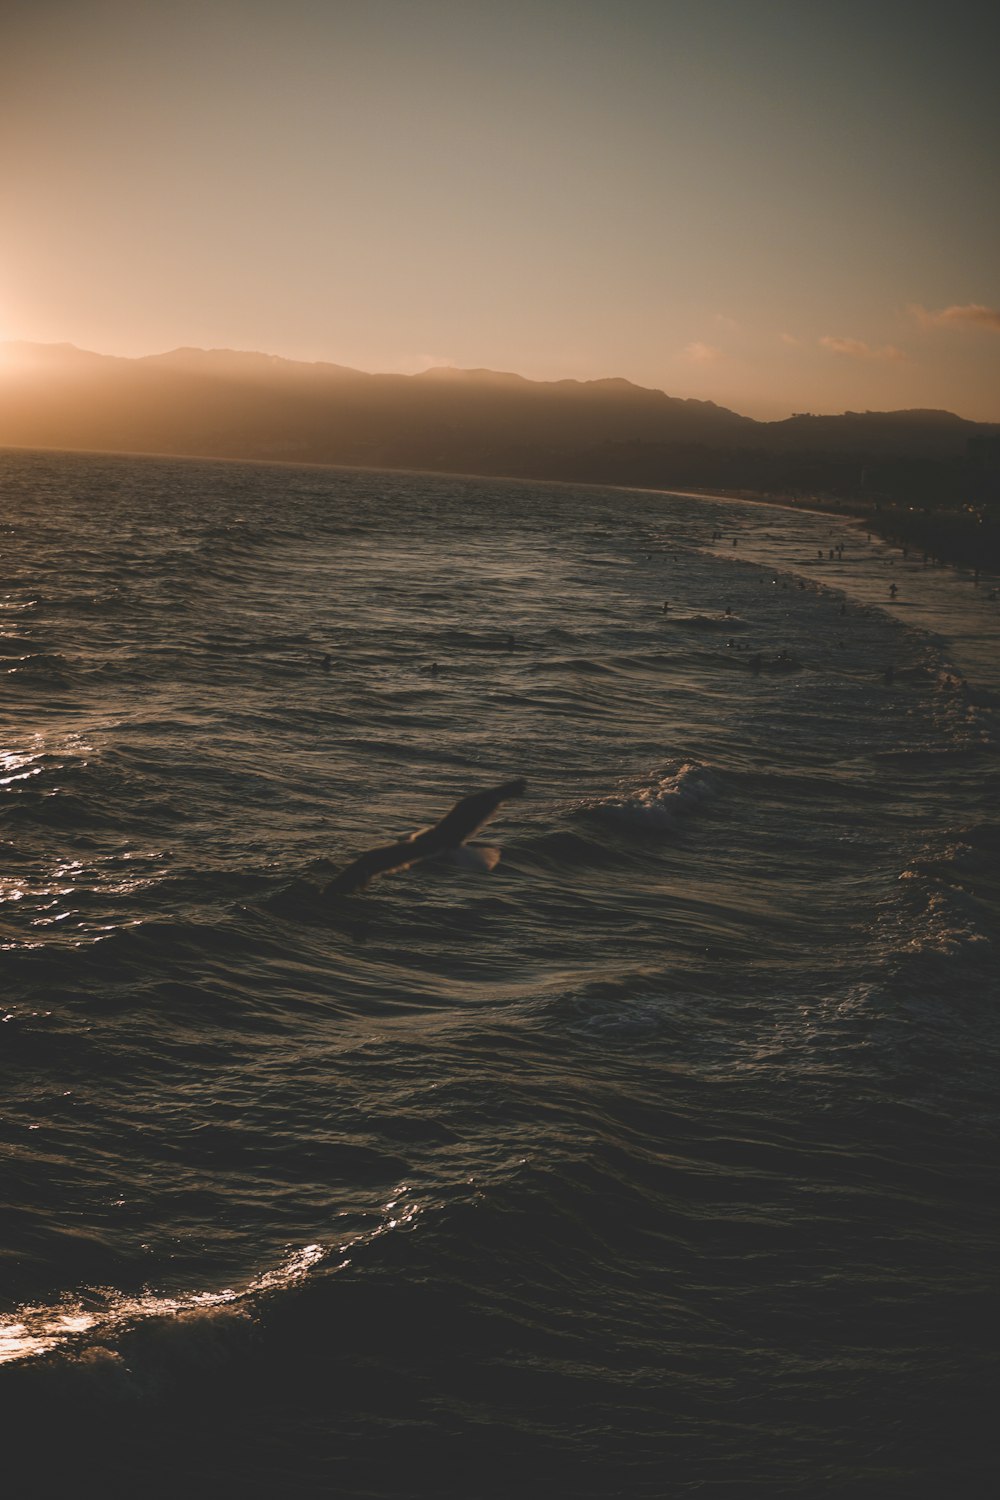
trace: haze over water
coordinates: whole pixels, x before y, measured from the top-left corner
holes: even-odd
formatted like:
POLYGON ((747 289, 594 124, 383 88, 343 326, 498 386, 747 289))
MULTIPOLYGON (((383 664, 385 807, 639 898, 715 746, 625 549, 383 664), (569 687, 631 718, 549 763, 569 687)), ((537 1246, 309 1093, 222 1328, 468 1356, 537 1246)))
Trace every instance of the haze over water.
POLYGON ((408 474, 11 452, 3 453, 3 836, 4 1298, 0 1334, 8 1467, 28 1495, 99 1476, 102 1494, 966 1495, 986 1493, 996 1249, 997 629, 994 586, 902 555, 836 518, 713 499, 408 474), (458 796, 524 774, 529 788, 481 836, 504 851, 491 876, 426 864, 330 908, 321 885, 361 850, 437 820, 458 796))

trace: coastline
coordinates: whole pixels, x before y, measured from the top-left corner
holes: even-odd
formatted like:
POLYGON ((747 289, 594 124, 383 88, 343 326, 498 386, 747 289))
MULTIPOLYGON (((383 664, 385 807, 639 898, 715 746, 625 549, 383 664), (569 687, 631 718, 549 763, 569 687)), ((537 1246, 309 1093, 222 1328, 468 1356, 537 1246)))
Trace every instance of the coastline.
POLYGON ((786 494, 770 495, 754 491, 689 490, 665 491, 694 497, 736 500, 746 503, 779 506, 809 513, 829 515, 861 525, 887 542, 905 549, 916 547, 932 561, 970 569, 976 573, 1000 575, 1000 522, 987 508, 910 507, 888 506, 878 503, 871 505, 835 498, 825 503, 817 503, 818 497, 800 498, 786 494))
POLYGON ((971 569, 952 562, 923 556, 871 528, 866 536, 863 517, 742 497, 707 494, 693 497, 744 506, 765 505, 775 515, 772 525, 743 527, 738 530, 738 550, 731 550, 728 537, 713 548, 718 557, 737 559, 798 577, 806 588, 830 591, 864 609, 877 609, 923 631, 946 648, 950 671, 993 694, 1000 692, 1000 573, 971 569), (840 534, 851 538, 844 552, 829 556, 834 529, 845 528, 840 534))

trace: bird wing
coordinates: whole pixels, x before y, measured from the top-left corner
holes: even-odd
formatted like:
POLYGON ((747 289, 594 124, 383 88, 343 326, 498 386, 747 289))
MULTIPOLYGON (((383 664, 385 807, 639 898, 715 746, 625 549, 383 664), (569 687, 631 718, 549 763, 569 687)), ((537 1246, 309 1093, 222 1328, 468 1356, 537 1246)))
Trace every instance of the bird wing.
POLYGON ((527 785, 525 779, 517 779, 485 792, 475 793, 458 801, 439 823, 393 843, 363 853, 329 882, 324 891, 325 896, 347 894, 365 887, 374 876, 404 870, 418 861, 457 847, 484 825, 506 799, 524 795, 527 785))
POLYGON ((324 889, 324 895, 348 894, 365 887, 374 876, 404 870, 418 859, 424 857, 415 846, 414 837, 410 836, 395 843, 370 850, 361 855, 331 880, 324 889))
POLYGON ((516 779, 490 790, 472 794, 458 801, 448 813, 428 832, 438 849, 453 847, 463 843, 485 825, 505 800, 525 795, 527 784, 524 779, 516 779))

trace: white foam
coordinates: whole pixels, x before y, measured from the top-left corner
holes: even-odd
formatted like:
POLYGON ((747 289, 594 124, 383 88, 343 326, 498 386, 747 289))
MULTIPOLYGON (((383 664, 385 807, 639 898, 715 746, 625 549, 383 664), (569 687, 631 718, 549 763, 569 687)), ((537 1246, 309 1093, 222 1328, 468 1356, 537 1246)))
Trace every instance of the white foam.
POLYGON ((618 821, 652 830, 670 831, 696 806, 712 796, 715 790, 714 777, 708 768, 693 762, 683 762, 662 774, 650 773, 650 779, 644 784, 627 791, 623 790, 606 798, 582 802, 578 806, 579 811, 598 814, 618 821))
POLYGON ((223 1309, 234 1311, 256 1293, 289 1287, 302 1280, 312 1266, 326 1254, 323 1247, 314 1243, 293 1251, 280 1265, 258 1276, 241 1288, 183 1293, 173 1296, 155 1292, 127 1294, 108 1289, 89 1294, 86 1300, 69 1295, 56 1304, 24 1306, 0 1321, 0 1364, 39 1356, 66 1347, 115 1337, 128 1328, 148 1319, 186 1318, 223 1309))

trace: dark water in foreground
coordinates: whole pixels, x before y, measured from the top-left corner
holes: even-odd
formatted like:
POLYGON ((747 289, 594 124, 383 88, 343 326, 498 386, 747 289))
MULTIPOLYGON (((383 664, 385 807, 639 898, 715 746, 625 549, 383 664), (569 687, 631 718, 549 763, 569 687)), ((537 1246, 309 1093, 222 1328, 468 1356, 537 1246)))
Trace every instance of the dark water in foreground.
POLYGON ((421 476, 7 452, 0 455, 3 555, 0 943, 3 949, 0 1399, 11 1494, 795 1496, 976 1495, 990 1491, 997 1251, 998 859, 997 668, 1000 604, 951 571, 922 568, 830 518, 711 500, 421 476), (486 836, 504 851, 492 876, 422 865, 330 910, 317 893, 333 869, 367 846, 436 820, 459 795, 523 773, 530 794, 504 808, 486 836))

